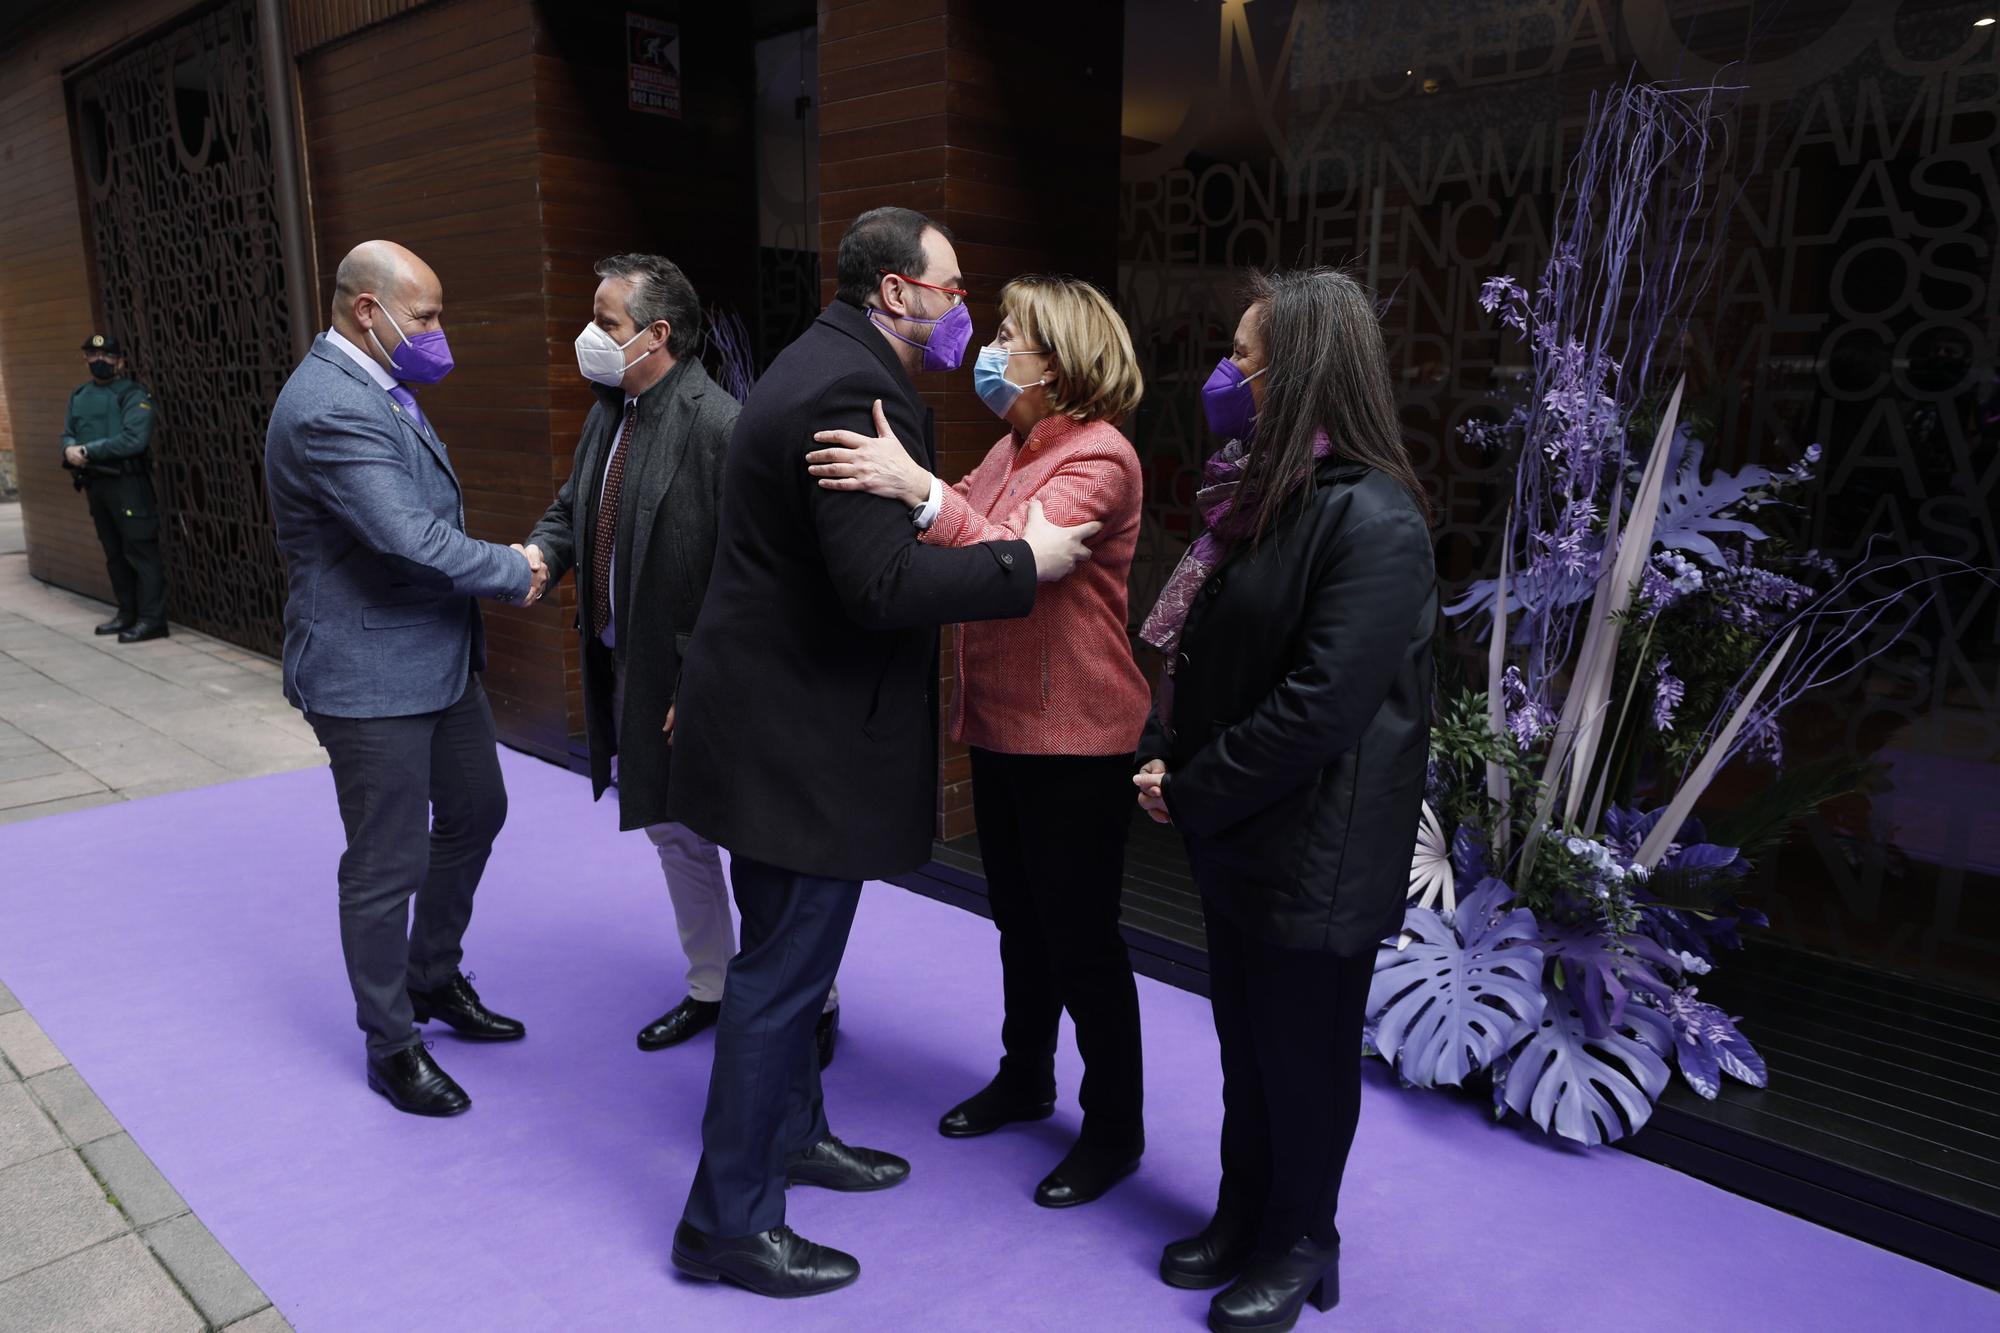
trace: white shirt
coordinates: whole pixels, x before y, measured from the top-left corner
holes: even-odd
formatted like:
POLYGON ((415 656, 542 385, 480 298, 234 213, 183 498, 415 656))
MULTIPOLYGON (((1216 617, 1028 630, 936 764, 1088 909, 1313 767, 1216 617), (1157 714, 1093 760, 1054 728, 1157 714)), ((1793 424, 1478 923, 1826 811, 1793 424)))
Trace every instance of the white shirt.
MULTIPOLYGON (((616 611, 615 603, 616 574, 617 570, 616 527, 615 523, 609 537, 613 544, 609 575, 610 587, 608 591, 615 595, 607 597, 608 612, 605 627, 600 638, 606 648, 615 648, 616 611)), ((612 446, 600 477, 599 498, 600 505, 612 462, 617 456, 622 446, 625 416, 633 412, 637 397, 627 394, 619 422, 614 426, 612 446)), ((621 492, 621 510, 623 505, 623 497, 621 492)))
POLYGON ((943 493, 943 485, 939 476, 933 473, 931 477, 930 491, 927 500, 912 513, 912 522, 919 531, 925 531, 935 523, 941 509, 943 493))
POLYGON ((398 386, 400 382, 375 360, 336 329, 329 328, 325 335, 329 343, 345 354, 365 371, 376 384, 386 392, 398 386))

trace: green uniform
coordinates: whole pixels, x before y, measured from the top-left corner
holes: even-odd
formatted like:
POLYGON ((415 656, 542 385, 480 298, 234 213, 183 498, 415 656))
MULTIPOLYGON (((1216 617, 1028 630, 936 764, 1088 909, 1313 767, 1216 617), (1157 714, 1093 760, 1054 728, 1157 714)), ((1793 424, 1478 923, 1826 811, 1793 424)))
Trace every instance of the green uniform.
POLYGON ((165 581, 158 540, 159 519, 148 467, 148 451, 157 413, 150 393, 134 379, 123 376, 106 382, 86 382, 70 398, 62 446, 83 445, 88 461, 81 473, 122 620, 165 622, 165 581))

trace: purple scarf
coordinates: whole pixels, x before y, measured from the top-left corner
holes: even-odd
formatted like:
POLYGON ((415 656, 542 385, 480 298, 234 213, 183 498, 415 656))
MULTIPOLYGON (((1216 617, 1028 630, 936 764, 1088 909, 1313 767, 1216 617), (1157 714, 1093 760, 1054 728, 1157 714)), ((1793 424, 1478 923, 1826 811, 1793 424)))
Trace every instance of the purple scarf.
MULTIPOLYGON (((1246 447, 1242 440, 1234 440, 1207 460, 1203 470, 1202 485, 1194 498, 1206 524, 1205 532, 1187 549, 1141 628, 1139 638, 1166 655, 1165 671, 1170 678, 1176 669, 1175 657, 1188 614, 1203 583, 1250 531, 1255 511, 1237 513, 1235 504, 1247 461, 1246 447)), ((1313 456, 1316 463, 1331 454, 1332 442, 1323 431, 1314 439, 1313 456)))

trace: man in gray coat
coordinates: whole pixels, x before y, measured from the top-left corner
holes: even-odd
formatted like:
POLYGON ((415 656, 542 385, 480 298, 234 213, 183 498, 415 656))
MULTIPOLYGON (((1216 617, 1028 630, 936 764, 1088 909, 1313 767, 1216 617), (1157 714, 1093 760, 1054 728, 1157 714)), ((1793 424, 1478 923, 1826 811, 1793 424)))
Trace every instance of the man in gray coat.
MULTIPOLYGON (((527 550, 545 561, 550 585, 575 570, 585 723, 595 797, 617 782, 621 830, 645 829, 662 869, 687 964, 685 998, 639 1031, 636 1044, 647 1052, 678 1045, 715 1024, 726 968, 737 947, 727 885, 717 845, 666 817, 671 720, 682 660, 701 608, 714 556, 724 456, 740 407, 690 356, 702 340, 701 308, 695 289, 677 265, 660 255, 622 254, 600 261, 591 319, 576 340, 577 367, 597 395, 574 454, 572 472, 529 537, 527 550)), ((826 1000, 818 1031, 822 1063, 831 1053, 839 1002, 834 991, 826 1000)))
POLYGON ((351 251, 337 271, 331 326, 293 373, 274 406, 266 441, 266 481, 287 577, 283 686, 327 750, 347 843, 338 874, 343 951, 367 1048, 368 1085, 406 1113, 441 1116, 466 1110, 470 1099, 428 1054, 413 1023, 438 1018, 469 1039, 495 1041, 523 1037, 523 1025, 486 1009, 459 968, 474 893, 507 809, 491 710, 477 675, 485 666, 479 596, 526 603, 539 593, 546 573, 521 549, 474 540, 465 535, 461 491, 444 446, 409 386, 436 382, 452 369, 437 275, 415 255, 393 243, 372 240, 351 251))

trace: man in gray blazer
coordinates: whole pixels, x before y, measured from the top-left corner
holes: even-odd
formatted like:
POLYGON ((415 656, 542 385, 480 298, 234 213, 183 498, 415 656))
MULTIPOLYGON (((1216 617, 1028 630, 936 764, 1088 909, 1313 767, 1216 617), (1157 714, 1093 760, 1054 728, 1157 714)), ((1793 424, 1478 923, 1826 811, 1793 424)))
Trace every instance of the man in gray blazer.
MULTIPOLYGON (((575 342, 578 367, 598 398, 584 423, 570 475, 529 537, 527 550, 544 558, 550 585, 575 570, 584 710, 594 796, 617 783, 621 830, 644 829, 659 859, 687 963, 685 998, 638 1031, 638 1048, 651 1052, 683 1043, 716 1023, 727 965, 737 950, 728 887, 717 846, 665 815, 671 750, 668 735, 683 657, 702 605, 714 556, 724 456, 740 407, 690 356, 702 340, 702 314, 697 292, 677 264, 656 254, 622 254, 600 261, 591 319, 575 342)), ((817 1030, 821 1064, 831 1057, 838 1011, 837 989, 828 995, 817 1030)))
POLYGON ((477 673, 486 665, 478 597, 530 603, 546 574, 523 550, 467 537, 460 487, 443 444, 409 387, 441 380, 453 364, 441 325, 442 291, 437 275, 408 249, 375 240, 353 249, 337 270, 331 326, 293 373, 274 406, 266 441, 266 482, 287 576, 283 686, 327 749, 347 843, 338 874, 343 951, 367 1048, 368 1085, 406 1113, 441 1116, 468 1110, 470 1099, 428 1054, 413 1023, 438 1018, 470 1040, 513 1040, 525 1035, 521 1023, 488 1011, 459 969, 474 893, 507 809, 492 716, 477 673))

